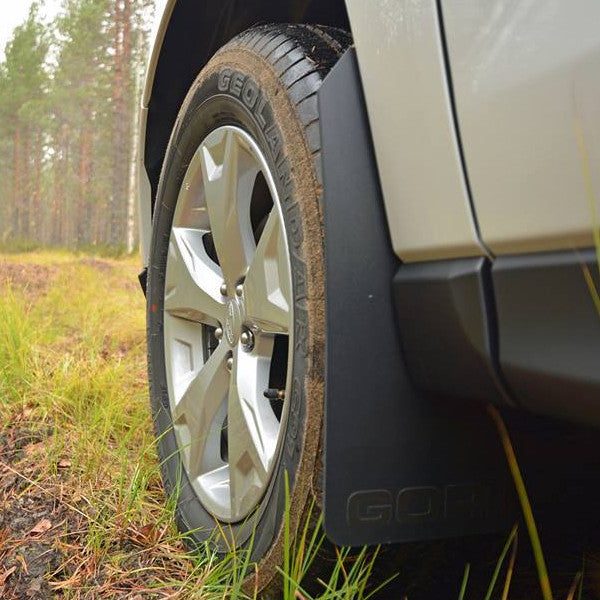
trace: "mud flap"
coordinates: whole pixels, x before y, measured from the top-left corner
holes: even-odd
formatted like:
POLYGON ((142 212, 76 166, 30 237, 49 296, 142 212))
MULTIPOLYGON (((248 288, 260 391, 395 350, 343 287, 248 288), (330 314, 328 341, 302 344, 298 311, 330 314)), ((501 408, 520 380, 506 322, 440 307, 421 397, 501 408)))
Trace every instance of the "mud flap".
POLYGON ((495 430, 481 405, 465 404, 453 399, 430 399, 418 394, 407 378, 393 304, 392 280, 400 265, 391 248, 355 51, 350 48, 327 77, 319 92, 324 178, 324 212, 326 235, 326 398, 324 489, 325 529, 330 539, 341 546, 422 540, 496 531, 509 526, 516 518, 511 485, 495 430))

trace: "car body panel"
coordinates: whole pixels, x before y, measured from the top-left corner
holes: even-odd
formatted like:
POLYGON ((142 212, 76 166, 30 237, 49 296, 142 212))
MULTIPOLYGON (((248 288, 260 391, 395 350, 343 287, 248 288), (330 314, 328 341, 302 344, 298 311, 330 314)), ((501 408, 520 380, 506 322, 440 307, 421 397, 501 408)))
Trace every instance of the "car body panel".
POLYGON ((149 104, 154 82, 154 77, 165 37, 177 0, 156 0, 155 9, 156 18, 151 33, 151 49, 150 58, 148 63, 144 90, 142 100, 142 105, 147 108, 149 104))
POLYGON ((152 196, 151 187, 144 159, 145 155, 146 135, 148 115, 148 108, 153 87, 155 74, 163 42, 170 20, 171 15, 177 0, 157 0, 155 8, 157 18, 151 33, 151 52, 146 73, 144 89, 141 101, 141 107, 139 121, 139 140, 140 146, 138 156, 139 163, 138 174, 139 203, 138 212, 140 235, 140 251, 143 264, 146 268, 149 263, 151 233, 152 229, 152 196))
MULTIPOLYGON (((391 237, 396 254, 406 261, 485 255, 485 249, 480 242, 470 206, 468 192, 460 159, 446 76, 436 2, 432 0, 422 3, 404 2, 345 0, 356 43, 362 78, 376 149, 391 237)), ((143 109, 149 108, 157 65, 162 47, 177 0, 163 0, 161 8, 162 16, 156 29, 143 98, 143 109)), ((151 225, 148 219, 152 202, 146 170, 142 164, 140 201, 142 217, 142 254, 147 260, 150 235, 146 231, 151 225)), ((146 136, 146 119, 142 118, 142 144, 146 136)))
POLYGON ((140 111, 139 122, 140 132, 140 151, 138 155, 138 211, 138 217, 140 236, 140 252, 143 264, 146 268, 149 264, 150 244, 152 228, 152 194, 150 182, 144 161, 145 139, 145 135, 148 113, 147 107, 142 107, 140 111))
POLYGON ((495 255, 586 247, 593 245, 593 223, 589 188, 600 190, 600 4, 595 0, 521 0, 442 0, 444 23, 461 137, 474 204, 482 239, 495 255))
POLYGON ((422 2, 378 0, 347 0, 347 8, 355 41, 393 247, 396 254, 404 261, 411 261, 484 255, 486 250, 480 244, 470 205, 467 187, 461 163, 447 80, 436 2, 432 0, 422 2))

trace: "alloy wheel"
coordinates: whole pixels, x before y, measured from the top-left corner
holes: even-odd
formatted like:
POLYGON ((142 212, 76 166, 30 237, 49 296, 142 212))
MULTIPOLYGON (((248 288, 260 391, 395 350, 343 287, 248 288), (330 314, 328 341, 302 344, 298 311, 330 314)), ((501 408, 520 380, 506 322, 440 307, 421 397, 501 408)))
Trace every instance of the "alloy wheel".
POLYGON ((291 268, 283 215, 274 180, 263 152, 249 134, 235 126, 223 126, 211 132, 199 146, 186 172, 175 209, 167 262, 164 308, 164 338, 168 389, 174 429, 184 468, 190 482, 205 508, 223 522, 237 522, 248 516, 267 491, 279 454, 287 420, 287 402, 290 393, 293 352, 293 314, 291 268))

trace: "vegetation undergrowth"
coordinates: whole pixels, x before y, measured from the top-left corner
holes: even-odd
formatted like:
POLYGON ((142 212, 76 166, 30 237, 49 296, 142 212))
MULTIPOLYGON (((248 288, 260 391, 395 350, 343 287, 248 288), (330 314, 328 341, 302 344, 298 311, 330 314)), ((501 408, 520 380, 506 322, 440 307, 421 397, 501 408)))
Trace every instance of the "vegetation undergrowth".
POLYGON ((71 259, 75 256, 89 256, 101 258, 111 258, 116 259, 129 257, 125 244, 115 246, 102 243, 97 244, 87 243, 83 243, 68 247, 64 245, 43 245, 36 241, 25 239, 0 239, 0 255, 24 255, 29 254, 39 259, 40 256, 50 256, 54 258, 58 255, 68 255, 71 259))
MULTIPOLYGON (((488 405, 488 412, 496 427, 506 458, 509 470, 511 474, 527 532, 536 568, 541 596, 542 600, 553 600, 557 597, 553 592, 550 582, 546 561, 533 510, 509 432, 499 411, 494 406, 488 405)), ((491 600, 495 591, 499 576, 508 555, 509 557, 505 572, 500 600, 508 600, 516 562, 518 539, 518 525, 514 525, 501 552, 491 578, 484 600, 491 600)), ((576 572, 565 600, 582 599, 584 568, 576 572)), ((464 600, 467 592, 470 574, 470 564, 466 564, 464 572, 458 598, 464 600)))
MULTIPOLYGON (((144 300, 135 279, 140 266, 137 257, 114 260, 75 256, 63 250, 0 257, 0 411, 5 417, 0 428, 0 548, 0 596, 19 598, 38 593, 42 597, 82 598, 196 598, 204 600, 259 597, 241 584, 252 568, 247 552, 232 551, 225 557, 216 554, 209 543, 193 556, 186 552, 184 537, 174 526, 175 499, 166 499, 162 488, 147 397, 144 300)), ((320 599, 367 600, 373 592, 368 585, 377 552, 340 549, 328 580, 317 584, 321 592, 311 595, 304 589, 304 579, 324 540, 320 519, 314 529, 303 523, 294 536, 286 523, 287 549, 281 572, 285 600, 320 599)))
MULTIPOLYGON (((144 300, 137 283, 138 258, 105 259, 61 250, 0 256, 0 410, 3 416, 0 435, 0 598, 130 598, 259 599, 258 592, 242 584, 253 568, 248 552, 232 550, 225 556, 217 555, 209 542, 190 556, 174 523, 175 498, 166 498, 161 484, 147 396, 144 300)), ((281 566, 282 600, 365 600, 384 597, 372 576, 380 549, 336 549, 325 573, 314 574, 313 565, 327 543, 316 505, 294 531, 288 519, 284 520, 285 550, 281 566)), ((538 569, 544 600, 553 598, 532 510, 510 439, 498 414, 493 412, 514 478, 538 569)), ((519 535, 516 526, 510 533, 494 567, 483 600, 510 598, 519 535)), ((459 600, 471 599, 473 570, 467 564, 458 595, 459 600)), ((567 600, 581 597, 583 570, 575 575, 567 600)), ((457 597, 456 591, 448 590, 448 598, 457 597)))

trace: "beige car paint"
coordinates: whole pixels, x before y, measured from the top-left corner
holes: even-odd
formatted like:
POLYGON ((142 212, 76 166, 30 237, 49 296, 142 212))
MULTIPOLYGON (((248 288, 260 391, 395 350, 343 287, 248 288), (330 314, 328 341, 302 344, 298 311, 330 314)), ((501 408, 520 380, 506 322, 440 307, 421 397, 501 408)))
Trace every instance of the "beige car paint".
POLYGON ((140 166, 138 170, 139 174, 139 215, 140 237, 140 250, 144 266, 148 266, 149 262, 150 246, 152 227, 152 209, 151 186, 144 162, 148 108, 154 82, 154 77, 164 39, 173 10, 178 0, 157 0, 155 10, 156 18, 152 33, 152 49, 147 70, 140 114, 139 131, 140 138, 139 155, 140 166))
POLYGON ((435 0, 346 0, 347 7, 357 51, 389 226, 394 250, 404 262, 483 255, 485 251, 479 242, 471 211, 458 149, 447 84, 436 4, 435 0))
POLYGON ((477 219, 483 240, 495 254, 520 253, 593 246, 593 223, 589 183, 596 194, 600 193, 600 2, 596 0, 442 0, 442 6, 460 128, 477 219), (585 149, 582 153, 578 139, 581 134, 585 149), (586 182, 586 160, 591 178, 586 182))
MULTIPOLYGON (((483 242, 479 238, 461 162, 445 66, 436 0, 346 0, 360 67, 392 242, 396 254, 406 262, 485 255, 488 247, 495 254, 559 249, 593 245, 589 189, 600 190, 600 3, 595 0, 443 0, 444 19, 462 142, 477 221, 483 242), (586 183, 583 160, 587 160, 591 179, 586 183), (583 154, 577 141, 577 130, 583 132, 583 154)), ((144 92, 140 128, 143 158, 148 107, 161 48, 176 0, 160 0, 156 13, 160 14, 144 92)), ((151 224, 151 203, 149 178, 143 165, 140 171, 140 210, 143 263, 148 264, 151 224)))

